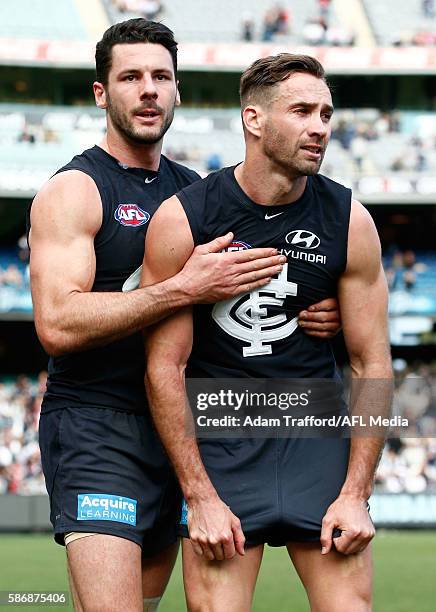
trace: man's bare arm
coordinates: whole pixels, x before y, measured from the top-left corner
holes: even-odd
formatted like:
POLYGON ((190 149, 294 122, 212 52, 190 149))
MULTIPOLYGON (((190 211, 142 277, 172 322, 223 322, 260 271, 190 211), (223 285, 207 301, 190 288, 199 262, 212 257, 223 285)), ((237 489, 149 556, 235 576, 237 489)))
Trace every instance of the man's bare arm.
POLYGON ((135 332, 188 304, 220 300, 252 287, 261 286, 270 280, 272 270, 279 259, 274 249, 257 249, 249 253, 227 253, 224 259, 218 255, 219 251, 230 243, 232 236, 218 238, 209 244, 197 247, 179 275, 152 287, 142 288, 128 293, 114 292, 92 292, 96 265, 94 247, 94 238, 102 223, 102 206, 97 187, 91 178, 79 171, 68 171, 55 176, 44 186, 32 205, 30 243, 31 247, 30 270, 36 330, 43 345, 49 354, 56 355, 107 344, 135 332))
MULTIPOLYGON (((149 328, 146 335, 147 361, 147 376, 146 381, 151 410, 158 431, 173 464, 189 508, 188 517, 189 533, 195 551, 209 559, 220 559, 233 557, 235 549, 242 555, 244 540, 239 521, 219 498, 207 475, 201 459, 195 438, 186 431, 186 412, 190 407, 186 405, 184 372, 192 345, 192 317, 189 309, 182 309, 170 317, 149 328)), ((147 284, 158 282, 181 269, 192 248, 192 236, 184 211, 179 203, 173 201, 172 206, 163 204, 152 220, 147 237, 143 268, 143 282, 147 284), (168 227, 176 227, 176 232, 170 233, 168 227)))
MULTIPOLYGON (((375 398, 381 410, 387 414, 389 409, 392 373, 389 341, 387 308, 388 294, 386 279, 382 268, 380 244, 374 224, 369 214, 360 203, 353 201, 350 224, 347 268, 340 280, 338 291, 345 340, 350 359, 353 381, 365 385, 359 401, 368 402, 375 398)), ((374 475, 384 443, 383 435, 368 437, 361 435, 352 435, 350 455, 346 479, 338 498, 330 507, 324 518, 322 537, 323 552, 328 552, 332 544, 332 532, 335 527, 342 529, 342 535, 335 539, 335 547, 341 552, 348 554, 363 550, 374 535, 374 529, 367 511, 367 500, 372 491, 374 475)))

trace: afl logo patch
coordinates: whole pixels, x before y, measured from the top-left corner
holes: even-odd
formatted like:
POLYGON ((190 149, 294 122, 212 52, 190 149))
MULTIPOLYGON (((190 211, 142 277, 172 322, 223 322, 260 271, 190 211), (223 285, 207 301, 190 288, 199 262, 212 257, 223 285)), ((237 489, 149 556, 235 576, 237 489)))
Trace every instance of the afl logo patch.
POLYGON ((228 252, 239 251, 249 249, 251 248, 251 245, 242 241, 234 240, 236 241, 232 241, 232 242, 227 248, 223 249, 223 252, 228 252))
POLYGON ((134 204, 120 204, 117 208, 115 212, 114 217, 119 223, 125 226, 139 226, 144 224, 148 222, 150 218, 150 214, 147 212, 142 210, 138 205, 134 204))

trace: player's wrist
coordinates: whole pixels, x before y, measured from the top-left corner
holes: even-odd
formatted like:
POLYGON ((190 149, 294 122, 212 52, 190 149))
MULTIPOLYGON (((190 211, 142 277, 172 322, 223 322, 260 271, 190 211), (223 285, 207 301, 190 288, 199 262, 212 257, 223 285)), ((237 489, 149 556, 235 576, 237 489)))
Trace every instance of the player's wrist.
POLYGON ((366 489, 353 489, 343 488, 340 493, 339 497, 343 499, 348 499, 354 501, 359 501, 366 505, 371 494, 371 490, 366 489))
POLYGON ((194 302, 194 298, 189 291, 189 285, 184 282, 183 273, 182 271, 164 282, 168 297, 168 301, 173 307, 180 308, 190 305, 194 302))
POLYGON ((191 485, 183 487, 183 491, 186 502, 191 507, 195 505, 210 502, 221 501, 214 487, 210 482, 205 482, 200 485, 200 484, 191 485))

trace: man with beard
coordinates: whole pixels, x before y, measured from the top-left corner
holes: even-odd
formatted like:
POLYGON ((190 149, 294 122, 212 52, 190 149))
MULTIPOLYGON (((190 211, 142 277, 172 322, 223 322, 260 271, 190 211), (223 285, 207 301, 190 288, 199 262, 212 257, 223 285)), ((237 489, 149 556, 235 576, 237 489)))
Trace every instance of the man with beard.
MULTIPOLYGON (((122 293, 123 284, 142 262, 147 224, 163 200, 200 178, 196 173, 161 156, 162 140, 172 121, 175 106, 180 103, 177 82, 177 45, 170 30, 162 24, 135 19, 111 26, 96 47, 97 79, 93 86, 97 106, 107 111, 107 134, 100 145, 84 151, 56 173, 41 190, 31 206, 30 266, 36 328, 41 342, 51 356, 47 389, 44 399, 40 423, 40 445, 56 541, 67 546, 68 567, 75 606, 80 610, 155 610, 170 575, 177 551, 178 486, 152 425, 146 402, 143 380, 145 365, 141 329, 189 304, 221 300, 264 284, 280 269, 283 258, 272 247, 257 249, 251 253, 219 253, 232 242, 230 234, 196 248, 181 272, 155 286, 122 293)), ((333 307, 331 319, 338 315, 333 307)))
MULTIPOLYGON (((371 608, 371 551, 368 545, 375 532, 366 506, 383 442, 383 438, 342 437, 340 427, 333 437, 282 436, 275 429, 269 437, 226 437, 215 428, 215 436, 194 438, 185 430, 185 376, 194 378, 239 379, 301 379, 314 394, 315 414, 329 414, 328 393, 340 380, 330 343, 305 335, 296 323, 300 309, 335 292, 338 296, 345 338, 354 379, 391 379, 390 350, 387 334, 387 288, 382 268, 379 238, 369 213, 352 197, 350 190, 318 173, 331 132, 332 100, 322 65, 312 57, 285 53, 258 60, 242 74, 240 92, 246 152, 244 162, 216 173, 184 189, 161 205, 148 230, 144 259, 143 285, 160 282, 181 268, 195 245, 215 235, 231 230, 239 243, 248 249, 271 244, 288 257, 282 271, 265 287, 217 304, 186 307, 147 330, 147 380, 151 413, 177 474, 185 499, 181 517, 185 588, 190 610, 249 612, 265 543, 286 547, 307 592, 313 612, 368 612, 371 608), (321 389, 310 383, 313 378, 327 380, 321 389), (174 228, 171 241, 168 228, 174 228)), ((384 412, 389 404, 389 393, 376 398, 384 412)), ((347 414, 341 401, 334 405, 335 415, 347 414)), ((210 405, 216 405, 217 395, 211 392, 210 405)))

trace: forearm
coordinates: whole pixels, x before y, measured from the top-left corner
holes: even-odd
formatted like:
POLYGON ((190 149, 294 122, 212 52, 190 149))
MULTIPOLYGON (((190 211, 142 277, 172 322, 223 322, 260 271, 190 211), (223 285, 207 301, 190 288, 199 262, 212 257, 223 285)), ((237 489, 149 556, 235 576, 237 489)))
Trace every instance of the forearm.
POLYGON ((163 282, 127 293, 115 292, 72 292, 57 305, 43 309, 47 312, 35 313, 35 323, 42 343, 49 354, 56 355, 88 349, 108 344, 127 336, 159 321, 190 302, 190 298, 177 278, 173 277, 163 282))
POLYGON ((198 500, 206 500, 217 495, 202 462, 195 436, 190 409, 185 396, 184 378, 182 370, 175 365, 171 365, 156 362, 148 364, 146 382, 147 391, 152 415, 159 435, 173 465, 185 498, 188 503, 194 498, 198 500))
POLYGON ((358 367, 352 359, 353 375, 350 402, 350 410, 351 416, 360 418, 362 422, 352 429, 351 434, 350 455, 347 476, 340 494, 345 494, 366 500, 371 495, 375 473, 385 443, 387 428, 378 424, 380 418, 384 419, 390 416, 393 390, 393 377, 389 352, 384 350, 384 354, 367 362, 363 361, 358 367))
POLYGON ((371 496, 375 473, 385 441, 384 438, 375 438, 353 437, 351 441, 350 455, 346 479, 341 490, 341 495, 348 495, 365 501, 371 496))

